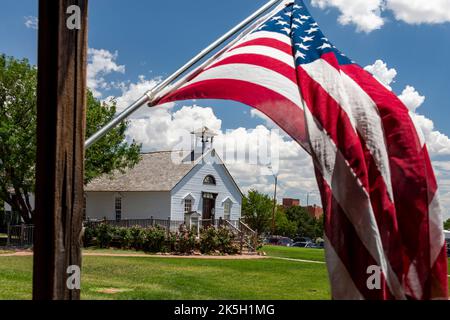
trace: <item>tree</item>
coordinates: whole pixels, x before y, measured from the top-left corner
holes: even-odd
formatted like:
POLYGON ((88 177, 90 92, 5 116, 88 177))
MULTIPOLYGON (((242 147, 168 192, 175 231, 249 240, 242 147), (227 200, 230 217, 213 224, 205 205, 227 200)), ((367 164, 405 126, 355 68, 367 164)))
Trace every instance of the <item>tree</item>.
POLYGON ((269 230, 271 224, 273 203, 270 197, 259 192, 255 190, 249 190, 247 197, 244 197, 242 205, 242 209, 243 215, 251 228, 255 230, 259 235, 269 230))
MULTIPOLYGON (((36 148, 36 103, 37 69, 26 60, 20 60, 0 54, 0 199, 9 204, 14 212, 19 213, 25 223, 32 223, 33 211, 29 195, 34 193, 36 148)), ((134 166, 139 160, 140 146, 134 142, 129 145, 125 142, 125 132, 129 123, 124 122, 113 130, 94 146, 86 152, 85 173, 85 184, 100 175, 134 166)), ((99 102, 88 91, 87 110, 87 132, 88 136, 104 125, 115 116, 116 110, 115 104, 107 105, 99 102)))
POLYGON ((450 219, 448 219, 448 220, 444 222, 444 229, 446 230, 450 230, 450 219))
POLYGON ((279 206, 277 209, 275 218, 276 232, 277 235, 293 238, 296 235, 297 231, 297 223, 294 221, 289 220, 283 208, 279 206))
MULTIPOLYGON (((318 236, 317 233, 321 231, 317 229, 317 224, 316 219, 310 216, 305 208, 297 206, 293 206, 286 210, 286 214, 289 220, 295 222, 297 226, 297 234, 303 236, 314 238, 318 236)), ((323 234, 319 235, 322 236, 323 234)))

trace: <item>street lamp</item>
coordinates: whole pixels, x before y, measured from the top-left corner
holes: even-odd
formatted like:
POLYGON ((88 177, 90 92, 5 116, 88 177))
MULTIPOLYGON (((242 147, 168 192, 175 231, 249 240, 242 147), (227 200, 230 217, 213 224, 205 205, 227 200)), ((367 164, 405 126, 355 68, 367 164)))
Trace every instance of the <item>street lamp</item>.
POLYGON ((272 235, 276 234, 275 233, 275 219, 276 203, 277 191, 278 177, 274 172, 272 166, 268 166, 269 170, 271 170, 274 178, 274 185, 275 183, 274 192, 273 206, 272 217, 272 235))
POLYGON ((317 194, 317 192, 315 191, 311 191, 307 192, 307 205, 305 206, 309 207, 309 195, 312 194, 317 194))

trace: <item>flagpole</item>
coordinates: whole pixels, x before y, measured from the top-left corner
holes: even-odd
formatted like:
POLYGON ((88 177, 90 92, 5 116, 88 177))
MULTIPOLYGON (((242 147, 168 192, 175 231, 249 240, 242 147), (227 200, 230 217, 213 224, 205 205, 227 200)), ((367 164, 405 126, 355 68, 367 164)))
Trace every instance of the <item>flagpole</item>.
POLYGON ((248 26, 256 19, 273 6, 287 0, 271 0, 263 6, 241 22, 215 41, 180 68, 158 85, 144 94, 144 95, 118 115, 106 125, 88 139, 85 141, 85 148, 87 149, 100 139, 112 129, 142 106, 152 101, 155 95, 156 95, 164 89, 171 83, 197 63, 214 50, 216 49, 237 33, 248 26))

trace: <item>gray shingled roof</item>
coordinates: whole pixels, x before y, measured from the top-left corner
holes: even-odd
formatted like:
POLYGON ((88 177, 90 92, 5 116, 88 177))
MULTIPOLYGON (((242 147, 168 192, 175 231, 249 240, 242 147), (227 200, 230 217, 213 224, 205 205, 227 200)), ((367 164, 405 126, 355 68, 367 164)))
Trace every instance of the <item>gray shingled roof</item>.
POLYGON ((194 167, 196 162, 185 162, 175 163, 172 159, 172 151, 165 151, 163 152, 158 152, 142 154, 142 159, 134 168, 127 170, 124 174, 117 172, 112 175, 105 175, 94 180, 85 187, 85 191, 92 192, 123 192, 128 191, 132 192, 149 191, 169 191, 194 167))

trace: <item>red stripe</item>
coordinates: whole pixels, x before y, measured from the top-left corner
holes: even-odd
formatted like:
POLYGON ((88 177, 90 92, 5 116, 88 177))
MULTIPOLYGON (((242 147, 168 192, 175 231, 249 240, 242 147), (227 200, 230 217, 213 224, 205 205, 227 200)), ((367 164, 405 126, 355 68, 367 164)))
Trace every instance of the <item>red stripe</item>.
POLYGON ((158 104, 180 100, 203 99, 218 99, 233 100, 255 108, 262 112, 269 117, 289 135, 303 146, 307 146, 307 140, 303 110, 294 103, 283 96, 271 90, 261 86, 244 81, 227 79, 219 79, 215 80, 209 80, 201 81, 180 89, 159 101, 158 104))
POLYGON ((360 179, 364 187, 370 196, 370 201, 379 230, 384 250, 395 274, 401 279, 403 268, 403 263, 401 254, 402 248, 397 225, 395 208, 389 196, 386 184, 380 172, 372 155, 369 151, 364 140, 354 131, 347 114, 335 100, 316 82, 300 67, 297 69, 302 93, 307 105, 320 124, 331 138, 348 162, 351 168, 360 179))
POLYGON ((376 103, 384 126, 390 162, 396 210, 400 234, 405 248, 404 262, 405 266, 404 273, 408 274, 409 266, 414 261, 419 276, 419 280, 424 290, 424 300, 431 296, 430 286, 424 286, 430 271, 429 221, 428 216, 428 206, 430 202, 427 185, 428 181, 427 176, 433 173, 427 171, 427 155, 423 153, 418 135, 407 109, 399 99, 368 73, 356 65, 345 65, 340 68, 364 89, 376 103))
POLYGON ((240 54, 238 55, 232 56, 224 59, 208 67, 205 71, 220 66, 230 64, 247 64, 254 65, 266 68, 276 72, 284 76, 290 80, 294 83, 297 82, 295 70, 294 68, 279 60, 269 57, 261 55, 253 54, 240 54))
POLYGON ((349 221, 342 208, 333 196, 331 188, 322 177, 319 170, 316 169, 316 175, 320 190, 325 213, 324 226, 326 235, 337 254, 347 270, 359 292, 367 299, 380 299, 384 300, 393 298, 387 285, 384 275, 382 273, 381 286, 381 290, 369 290, 367 286, 367 281, 370 275, 367 272, 367 268, 377 264, 360 239, 351 222, 349 221))
POLYGON ((240 44, 230 49, 229 52, 231 52, 236 49, 239 48, 250 46, 265 46, 273 48, 281 51, 286 53, 290 55, 292 55, 293 51, 291 46, 285 43, 275 39, 271 38, 257 38, 259 39, 254 39, 240 44))

